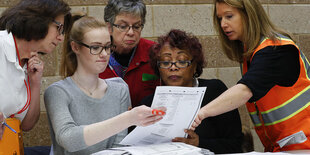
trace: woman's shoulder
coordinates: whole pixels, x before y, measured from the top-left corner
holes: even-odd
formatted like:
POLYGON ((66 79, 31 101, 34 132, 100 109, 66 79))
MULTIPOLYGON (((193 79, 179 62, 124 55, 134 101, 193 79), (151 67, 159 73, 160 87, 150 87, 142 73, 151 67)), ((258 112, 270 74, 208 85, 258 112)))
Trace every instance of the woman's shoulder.
POLYGON ((78 92, 76 87, 75 87, 71 78, 65 78, 65 79, 55 82, 49 86, 48 87, 45 91, 44 94, 44 100, 47 100, 44 102, 47 106, 47 104, 56 99, 57 100, 68 100, 66 99, 72 100, 75 96, 79 95, 76 93, 78 92))
POLYGON ((266 46, 261 49, 257 51, 253 58, 253 60, 256 55, 265 56, 265 57, 271 55, 276 56, 280 54, 280 57, 283 53, 287 52, 288 53, 292 53, 292 51, 293 51, 298 54, 299 53, 299 49, 295 43, 293 41, 291 44, 279 45, 273 45, 273 44, 266 46))
POLYGON ((217 79, 201 79, 197 80, 199 81, 199 87, 207 87, 206 95, 208 96, 212 95, 210 96, 216 97, 222 93, 227 90, 227 87, 221 80, 217 79))
POLYGON ((12 34, 13 33, 9 33, 5 30, 1 30, 0 33, 0 50, 1 58, 4 58, 6 54, 6 57, 11 61, 15 60, 16 58, 15 47, 14 40, 12 34), (15 50, 14 51, 14 52, 11 51, 15 50))
POLYGON ((61 89, 66 91, 67 90, 72 90, 72 86, 73 86, 71 78, 68 77, 62 80, 57 81, 53 83, 49 86, 48 87, 46 90, 46 91, 49 90, 61 89))
POLYGON ((114 77, 112 78, 104 79, 108 86, 108 88, 109 88, 120 90, 129 89, 127 84, 122 78, 118 77, 114 77))
POLYGON ((110 94, 107 96, 114 98, 114 97, 129 96, 129 89, 127 84, 122 78, 118 77, 116 77, 112 78, 104 79, 105 83, 106 81, 107 87, 107 94, 110 94))
POLYGON ((128 87, 127 83, 121 78, 119 77, 114 77, 106 79, 105 80, 108 85, 114 85, 127 86, 128 87))
POLYGON ((12 33, 8 33, 7 30, 1 30, 0 33, 0 43, 6 46, 13 46, 15 49, 14 42, 14 41, 12 33))
POLYGON ((218 86, 216 87, 220 86, 224 86, 226 87, 226 86, 221 80, 217 79, 204 79, 200 78, 198 79, 199 85, 200 87, 205 86, 210 86, 208 87, 214 86, 218 86))

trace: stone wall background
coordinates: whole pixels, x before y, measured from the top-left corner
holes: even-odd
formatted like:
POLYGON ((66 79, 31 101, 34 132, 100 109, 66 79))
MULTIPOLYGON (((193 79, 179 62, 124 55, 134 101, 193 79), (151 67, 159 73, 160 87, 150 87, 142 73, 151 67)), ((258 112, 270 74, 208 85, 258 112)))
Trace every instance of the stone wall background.
MULTIPOLYGON (((231 61, 226 57, 222 51, 216 34, 213 27, 212 20, 213 0, 145 0, 147 7, 147 11, 146 24, 141 35, 148 39, 155 40, 159 36, 164 34, 173 28, 184 30, 197 36, 202 44, 207 62, 207 66, 204 71, 202 78, 216 78, 220 79, 229 87, 233 86, 241 76, 239 64, 231 61)), ((310 0, 260 0, 271 19, 276 25, 285 29, 294 34, 298 44, 309 60, 310 56, 310 0)), ((24 146, 51 145, 46 112, 43 99, 44 90, 52 83, 61 79, 59 76, 59 71, 61 52, 61 45, 51 54, 42 57, 45 63, 44 77, 42 81, 41 96, 41 114, 40 119, 34 129, 29 132, 24 132, 24 146)), ((65 0, 72 8, 72 12, 81 11, 100 19, 103 19, 104 10, 107 0, 65 0)), ((239 108, 244 131, 251 131, 254 138, 255 151, 263 151, 263 147, 254 131, 253 126, 246 111, 245 107, 239 108)), ((0 0, 0 13, 10 6, 16 4, 19 0, 0 0)))

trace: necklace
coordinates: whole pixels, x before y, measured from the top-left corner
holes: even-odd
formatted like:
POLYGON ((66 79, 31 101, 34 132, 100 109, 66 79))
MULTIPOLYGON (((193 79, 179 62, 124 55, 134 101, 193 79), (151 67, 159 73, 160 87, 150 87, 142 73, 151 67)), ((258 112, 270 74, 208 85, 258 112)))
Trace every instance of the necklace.
POLYGON ((79 82, 80 81, 74 78, 76 77, 71 76, 71 77, 77 84, 77 85, 90 94, 91 97, 96 90, 97 90, 99 82, 99 80, 97 80, 96 86, 94 90, 90 91, 90 90, 84 88, 79 82))

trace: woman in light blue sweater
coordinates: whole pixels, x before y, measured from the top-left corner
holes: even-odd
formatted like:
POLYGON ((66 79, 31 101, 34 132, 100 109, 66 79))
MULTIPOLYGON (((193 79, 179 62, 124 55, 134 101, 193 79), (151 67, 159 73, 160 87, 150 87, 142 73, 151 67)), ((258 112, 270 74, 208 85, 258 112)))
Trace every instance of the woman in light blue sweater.
POLYGON ((110 37, 108 29, 102 21, 99 21, 92 17, 75 15, 73 19, 74 22, 71 29, 65 37, 61 69, 61 73, 65 79, 52 84, 45 92, 44 97, 45 105, 47 109, 53 144, 53 153, 58 155, 65 154, 72 154, 76 155, 81 154, 90 154, 108 148, 113 147, 121 141, 127 133, 126 129, 130 126, 135 125, 146 126, 154 123, 161 119, 161 116, 152 115, 152 109, 145 106, 136 107, 129 111, 126 111, 130 105, 130 98, 127 84, 121 78, 101 79, 97 76, 106 69, 113 46, 110 37))

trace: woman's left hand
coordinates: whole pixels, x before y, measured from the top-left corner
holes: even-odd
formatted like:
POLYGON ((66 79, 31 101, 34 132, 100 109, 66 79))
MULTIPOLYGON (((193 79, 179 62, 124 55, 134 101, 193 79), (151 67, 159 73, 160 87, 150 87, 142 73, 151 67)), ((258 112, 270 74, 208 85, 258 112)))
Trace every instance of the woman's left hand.
POLYGON ((192 130, 185 129, 184 132, 188 134, 188 137, 187 138, 177 137, 173 139, 172 138, 172 142, 181 142, 195 146, 198 146, 199 144, 199 136, 192 130))
POLYGON ((30 83, 36 83, 40 84, 43 73, 44 63, 39 57, 37 53, 33 53, 31 56, 31 57, 28 61, 28 72, 30 83))
POLYGON ((202 118, 202 113, 201 109, 195 119, 190 128, 190 130, 194 130, 193 131, 201 124, 203 116, 202 118))

